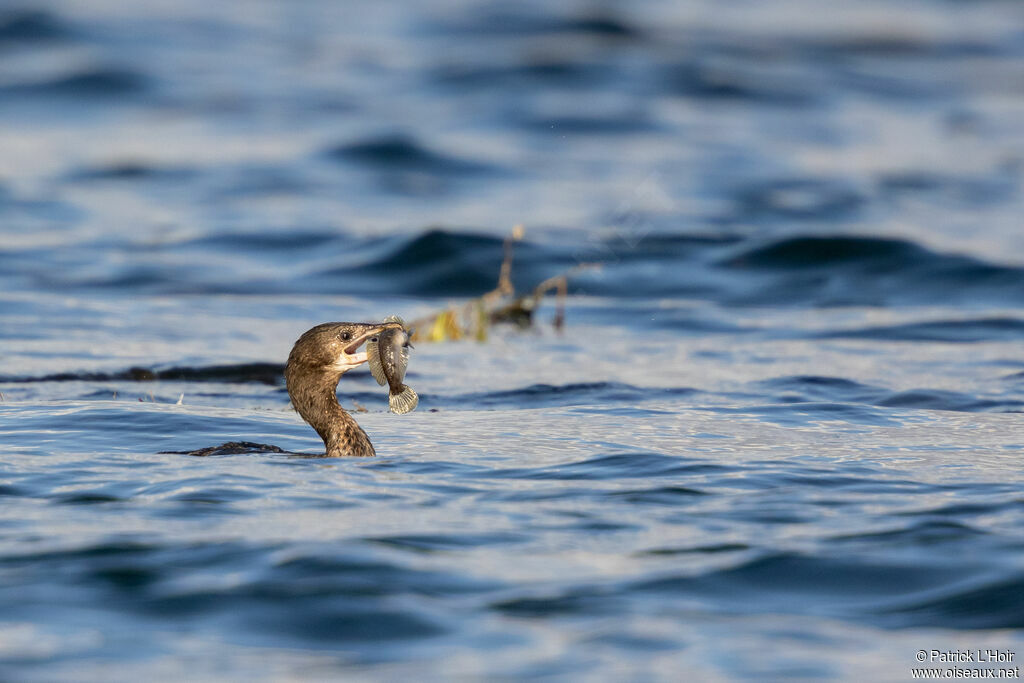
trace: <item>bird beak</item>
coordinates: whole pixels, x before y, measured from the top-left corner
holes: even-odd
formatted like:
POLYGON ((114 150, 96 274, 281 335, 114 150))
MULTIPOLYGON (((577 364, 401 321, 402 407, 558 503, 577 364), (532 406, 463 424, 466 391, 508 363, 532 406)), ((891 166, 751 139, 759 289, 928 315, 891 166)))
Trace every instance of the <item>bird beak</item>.
POLYGON ((373 326, 368 328, 358 336, 347 346, 342 351, 334 364, 334 369, 343 373, 364 363, 368 360, 366 351, 359 352, 358 350, 366 341, 379 334, 385 329, 383 326, 373 326))

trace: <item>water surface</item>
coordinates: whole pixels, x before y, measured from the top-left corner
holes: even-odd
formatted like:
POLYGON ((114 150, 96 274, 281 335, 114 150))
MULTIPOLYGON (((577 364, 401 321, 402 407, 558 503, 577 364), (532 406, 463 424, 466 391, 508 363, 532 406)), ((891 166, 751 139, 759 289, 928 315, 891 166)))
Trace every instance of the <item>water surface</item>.
POLYGON ((394 3, 356 8, 326 2, 176 3, 130 7, 96 0, 6 6, 0 10, 0 666, 3 680, 530 678, 649 680, 909 679, 918 649, 1020 648, 1024 614, 1024 426, 1024 232, 1024 30, 1024 9, 1010 2, 864 2, 823 11, 810 0, 740 3, 394 3), (532 329, 493 328, 486 343, 417 344, 408 377, 422 399, 412 415, 389 415, 384 393, 362 369, 343 378, 338 393, 373 439, 380 457, 356 462, 242 454, 203 459, 161 453, 244 439, 315 454, 323 444, 290 408, 280 372, 293 340, 317 322, 423 316, 494 287, 507 232, 525 223, 512 274, 522 287, 571 271, 566 328, 554 331, 547 302, 532 329))

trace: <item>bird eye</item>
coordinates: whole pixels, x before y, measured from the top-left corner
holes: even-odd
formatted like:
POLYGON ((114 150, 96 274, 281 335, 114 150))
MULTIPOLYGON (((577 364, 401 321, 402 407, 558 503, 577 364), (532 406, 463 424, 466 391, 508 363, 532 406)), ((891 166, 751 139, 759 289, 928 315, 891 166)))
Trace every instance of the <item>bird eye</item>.
POLYGON ((344 341, 347 341, 351 339, 351 333, 347 331, 345 331, 340 333, 340 339, 344 341))

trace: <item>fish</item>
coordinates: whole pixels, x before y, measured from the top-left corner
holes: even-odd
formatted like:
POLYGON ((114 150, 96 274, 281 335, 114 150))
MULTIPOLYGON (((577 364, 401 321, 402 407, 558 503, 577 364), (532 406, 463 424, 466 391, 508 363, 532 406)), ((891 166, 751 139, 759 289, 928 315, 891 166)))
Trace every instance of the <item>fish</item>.
POLYGON ((383 321, 385 325, 392 323, 382 332, 368 341, 365 348, 369 367, 374 378, 381 386, 389 385, 389 407, 391 412, 398 414, 405 414, 415 409, 418 404, 418 396, 412 388, 403 383, 409 358, 410 338, 409 330, 402 319, 396 316, 390 316, 383 321))

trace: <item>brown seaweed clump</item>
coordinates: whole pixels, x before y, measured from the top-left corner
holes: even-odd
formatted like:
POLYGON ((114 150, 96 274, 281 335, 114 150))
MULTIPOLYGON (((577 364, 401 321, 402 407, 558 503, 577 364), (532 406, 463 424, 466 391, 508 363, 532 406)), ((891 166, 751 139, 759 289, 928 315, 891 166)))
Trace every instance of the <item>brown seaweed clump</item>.
POLYGON ((556 311, 551 325, 557 330, 561 331, 565 322, 565 301, 567 296, 569 275, 582 269, 592 267, 596 264, 582 264, 564 273, 547 278, 525 293, 517 293, 511 279, 511 269, 515 244, 524 237, 523 225, 516 225, 503 243, 504 254, 496 288, 461 305, 450 307, 431 315, 414 320, 411 325, 414 329, 412 340, 416 342, 440 342, 467 339, 486 341, 491 326, 499 324, 511 324, 522 329, 531 328, 535 323, 535 313, 546 296, 554 291, 556 311))

